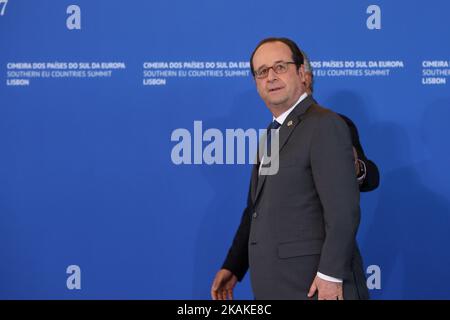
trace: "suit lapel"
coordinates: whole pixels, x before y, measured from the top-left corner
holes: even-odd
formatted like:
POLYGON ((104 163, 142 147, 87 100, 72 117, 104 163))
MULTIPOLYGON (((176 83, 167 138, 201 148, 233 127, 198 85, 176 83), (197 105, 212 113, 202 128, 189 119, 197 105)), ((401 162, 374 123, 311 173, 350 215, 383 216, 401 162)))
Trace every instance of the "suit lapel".
POLYGON ((255 203, 256 199, 256 193, 258 181, 258 177, 259 161, 257 161, 257 163, 253 165, 251 180, 251 191, 252 203, 255 203))
MULTIPOLYGON (((315 103, 315 101, 312 96, 308 96, 300 102, 288 116, 283 123, 279 130, 279 147, 278 158, 280 155, 281 151, 288 140, 290 136, 296 127, 302 120, 304 115, 311 105, 315 103)), ((259 169, 259 162, 256 169, 252 175, 252 194, 253 196, 254 185, 256 185, 256 190, 254 193, 254 199, 253 203, 256 203, 266 179, 267 175, 258 175, 259 169), (253 184, 253 182, 256 178, 257 183, 253 184)))

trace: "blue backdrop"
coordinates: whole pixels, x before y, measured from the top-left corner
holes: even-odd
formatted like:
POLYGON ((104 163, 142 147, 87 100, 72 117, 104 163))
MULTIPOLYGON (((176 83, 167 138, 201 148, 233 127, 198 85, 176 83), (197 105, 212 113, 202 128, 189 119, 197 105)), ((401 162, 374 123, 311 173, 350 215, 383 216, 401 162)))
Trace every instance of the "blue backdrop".
MULTIPOLYGON (((194 136, 194 121, 202 121, 203 130, 214 127, 224 133, 227 128, 265 128, 272 117, 257 94, 246 63, 258 41, 268 36, 286 36, 294 39, 312 60, 315 74, 315 98, 323 105, 350 117, 359 128, 361 141, 368 157, 375 161, 380 169, 381 185, 377 190, 361 195, 362 220, 358 236, 366 267, 379 267, 378 280, 370 292, 374 299, 450 298, 450 249, 450 190, 449 177, 450 100, 449 79, 450 42, 449 1, 441 0, 423 2, 376 0, 322 1, 176 1, 0 0, 0 299, 209 299, 210 285, 226 254, 244 209, 251 168, 250 164, 173 164, 172 151, 177 142, 170 139, 175 129, 186 128, 194 136), (80 268, 74 273, 67 267, 74 265, 80 268)), ((236 299, 252 299, 248 276, 236 289, 236 299)))

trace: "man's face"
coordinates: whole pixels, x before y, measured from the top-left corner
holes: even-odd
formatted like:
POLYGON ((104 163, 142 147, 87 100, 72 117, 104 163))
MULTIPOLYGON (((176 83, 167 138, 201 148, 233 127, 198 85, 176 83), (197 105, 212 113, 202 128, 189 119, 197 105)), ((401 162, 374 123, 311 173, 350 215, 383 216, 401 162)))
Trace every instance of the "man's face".
MULTIPOLYGON (((305 82, 304 69, 303 65, 297 70, 296 64, 288 64, 288 68, 287 72, 280 74, 276 74, 273 69, 270 69, 267 77, 262 79, 255 78, 258 93, 274 115, 278 116, 291 107, 305 91, 305 82)), ((290 48, 282 42, 270 42, 264 44, 258 48, 254 55, 253 60, 254 70, 257 71, 264 67, 270 67, 279 62, 293 62, 290 48)))

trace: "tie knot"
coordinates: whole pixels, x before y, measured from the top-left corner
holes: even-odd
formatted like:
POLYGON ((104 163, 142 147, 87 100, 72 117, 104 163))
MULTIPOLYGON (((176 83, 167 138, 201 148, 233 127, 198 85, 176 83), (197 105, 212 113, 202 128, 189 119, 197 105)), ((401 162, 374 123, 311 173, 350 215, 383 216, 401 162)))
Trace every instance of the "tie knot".
POLYGON ((281 125, 280 123, 279 123, 275 120, 274 119, 270 126, 270 129, 275 129, 275 130, 279 128, 281 125))

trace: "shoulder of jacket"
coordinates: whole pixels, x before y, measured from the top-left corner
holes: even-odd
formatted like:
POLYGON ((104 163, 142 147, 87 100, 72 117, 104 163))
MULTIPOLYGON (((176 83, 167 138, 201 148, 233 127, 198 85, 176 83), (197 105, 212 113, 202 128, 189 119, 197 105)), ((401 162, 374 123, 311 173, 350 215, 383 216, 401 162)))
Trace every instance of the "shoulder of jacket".
POLYGON ((310 106, 310 107, 307 111, 308 116, 317 117, 321 118, 324 117, 332 117, 337 116, 337 114, 331 110, 322 106, 318 104, 315 103, 310 106))

